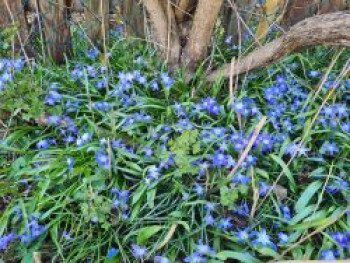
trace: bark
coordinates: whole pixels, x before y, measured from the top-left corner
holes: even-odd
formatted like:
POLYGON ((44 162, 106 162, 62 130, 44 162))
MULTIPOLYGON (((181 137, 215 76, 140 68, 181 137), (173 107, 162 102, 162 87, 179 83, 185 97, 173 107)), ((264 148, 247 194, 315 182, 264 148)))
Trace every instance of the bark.
POLYGON ((188 42, 182 55, 181 61, 183 65, 188 67, 192 71, 193 71, 198 62, 204 59, 207 53, 208 46, 209 46, 212 35, 213 30, 219 14, 221 7, 223 3, 223 0, 213 0, 209 1, 205 0, 199 0, 195 14, 191 31, 190 33, 188 42))
POLYGON ((232 2, 232 5, 236 5, 234 7, 230 5, 224 9, 230 10, 226 12, 226 18, 224 22, 224 25, 226 36, 232 36, 232 41, 234 45, 240 45, 247 31, 247 27, 251 19, 254 8, 256 2, 253 0, 240 0, 232 2))
POLYGON ((177 23, 181 23, 185 21, 184 20, 186 16, 189 12, 189 9, 192 4, 193 6, 193 1, 191 0, 179 0, 178 6, 175 9, 175 15, 177 23))
POLYGON ((303 20, 308 17, 312 16, 317 13, 317 9, 319 5, 319 0, 289 0, 286 9, 285 13, 282 20, 283 25, 289 27, 303 20))
POLYGON ((124 0, 122 5, 122 9, 121 11, 126 28, 126 32, 130 35, 136 35, 141 38, 145 36, 145 21, 144 12, 143 8, 141 4, 137 3, 136 4, 134 0, 124 0))
POLYGON ((27 44, 29 38, 27 21, 25 16, 24 7, 21 0, 0 0, 0 31, 10 26, 16 26, 17 30, 18 30, 16 35, 14 39, 14 51, 16 52, 20 51, 24 53, 32 55, 31 49, 27 44))
POLYGON ((109 18, 109 0, 87 0, 87 2, 85 5, 85 11, 84 9, 85 16, 87 36, 89 41, 92 48, 96 47, 102 50, 106 53, 106 49, 108 44, 109 18))
MULTIPOLYGON (((287 55, 295 51, 308 47, 320 45, 339 46, 350 47, 350 12, 337 12, 335 13, 325 14, 306 19, 293 26, 290 30, 279 38, 264 46, 253 51, 245 57, 240 60, 236 60, 236 64, 232 73, 234 76, 267 66, 278 61, 287 55)), ((208 81, 214 81, 220 77, 229 77, 231 73, 231 64, 227 64, 214 71, 207 76, 208 81)))
POLYGON ((320 8, 318 12, 319 14, 332 13, 330 12, 342 11, 348 9, 350 4, 349 1, 347 4, 347 0, 321 0, 320 8))
POLYGON ((48 53, 55 62, 59 64, 64 62, 65 55, 69 57, 71 54, 71 39, 69 23, 71 0, 62 0, 46 1, 38 0, 39 7, 41 16, 41 20, 44 28, 45 40, 46 46, 48 53))
POLYGON ((317 14, 325 14, 340 11, 349 10, 350 6, 350 2, 347 2, 347 0, 289 0, 282 21, 282 25, 289 27, 299 22, 308 17, 313 16, 317 14))
POLYGON ((149 14, 151 24, 154 32, 152 34, 156 45, 162 57, 165 58, 170 65, 174 65, 178 63, 180 55, 181 48, 176 24, 174 22, 174 16, 172 8, 166 8, 167 10, 164 9, 161 2, 158 0, 144 0, 144 5, 147 10, 149 14))

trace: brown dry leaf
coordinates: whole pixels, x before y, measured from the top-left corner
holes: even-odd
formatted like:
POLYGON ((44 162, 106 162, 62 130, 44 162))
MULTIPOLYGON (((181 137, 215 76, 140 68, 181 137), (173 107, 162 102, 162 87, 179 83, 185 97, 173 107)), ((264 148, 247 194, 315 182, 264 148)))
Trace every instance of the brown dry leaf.
POLYGON ((276 185, 273 190, 274 194, 276 195, 278 200, 281 201, 282 201, 287 198, 288 194, 288 193, 287 189, 279 185, 276 185))

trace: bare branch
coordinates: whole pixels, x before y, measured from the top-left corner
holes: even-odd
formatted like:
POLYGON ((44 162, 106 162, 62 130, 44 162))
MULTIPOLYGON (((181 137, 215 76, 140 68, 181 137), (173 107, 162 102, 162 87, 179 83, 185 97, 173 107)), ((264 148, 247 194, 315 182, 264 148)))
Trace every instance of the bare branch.
MULTIPOLYGON (((341 46, 350 47, 350 12, 337 12, 332 14, 321 15, 306 19, 293 26, 290 30, 277 39, 268 44, 253 51, 245 57, 236 63, 234 71, 232 74, 237 75, 267 66, 278 61, 287 55, 302 48, 320 45, 341 46)), ((207 81, 213 81, 220 77, 229 78, 231 71, 231 64, 229 63, 208 74, 207 81)))
POLYGON ((219 14, 221 7, 223 3, 223 0, 213 0, 209 1, 205 0, 199 0, 193 22, 193 25, 189 36, 189 40, 187 45, 182 55, 182 62, 185 66, 189 66, 190 69, 196 65, 198 61, 202 60, 206 55, 207 49, 210 43, 211 38, 213 30, 219 14))

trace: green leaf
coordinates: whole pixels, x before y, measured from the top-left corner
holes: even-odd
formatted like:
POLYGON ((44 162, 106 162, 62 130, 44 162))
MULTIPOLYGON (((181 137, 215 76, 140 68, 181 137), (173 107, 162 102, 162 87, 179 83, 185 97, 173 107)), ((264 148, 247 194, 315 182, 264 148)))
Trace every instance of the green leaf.
POLYGON ((270 154, 270 157, 277 163, 282 167, 284 173, 287 177, 290 183, 291 189, 294 193, 296 189, 296 184, 292 174, 290 170, 286 164, 279 156, 272 154, 270 154))
POLYGON ((292 226, 296 224, 302 220, 306 217, 313 212, 316 206, 315 205, 311 205, 305 208, 294 216, 288 223, 288 224, 292 226))
POLYGON ((273 257, 274 258, 278 258, 279 254, 277 252, 270 248, 267 247, 263 248, 257 249, 258 252, 265 256, 273 257))
POLYGON ((223 260, 233 259, 237 260, 241 262, 246 262, 257 263, 262 262, 249 254, 239 252, 229 251, 221 251, 216 255, 218 259, 223 260))
POLYGON ((144 193, 146 191, 147 187, 146 185, 141 184, 137 189, 133 195, 132 203, 133 205, 139 201, 144 193))
POLYGON ((295 210, 297 213, 301 213, 306 207, 309 202, 315 194, 321 187, 322 186, 322 182, 318 181, 315 181, 308 186, 301 195, 295 205, 295 210))
POLYGON ((148 191, 147 192, 147 203, 150 208, 153 209, 155 205, 154 202, 156 194, 156 188, 154 188, 148 191))
POLYGON ((163 229, 163 226, 150 226, 142 228, 141 228, 138 234, 137 239, 137 244, 141 245, 145 245, 149 239, 157 233, 162 229, 163 229))
POLYGON ((220 188, 220 203, 224 206, 232 207, 233 206, 235 201, 237 200, 238 196, 238 191, 234 189, 231 189, 226 186, 224 186, 220 188))

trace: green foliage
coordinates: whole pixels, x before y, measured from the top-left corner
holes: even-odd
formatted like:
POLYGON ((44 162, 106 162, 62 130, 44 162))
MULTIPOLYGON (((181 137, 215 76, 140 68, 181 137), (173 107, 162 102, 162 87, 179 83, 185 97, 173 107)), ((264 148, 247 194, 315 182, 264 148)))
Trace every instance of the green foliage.
POLYGON ((200 143, 197 139, 198 139, 198 130, 194 130, 190 131, 184 131, 179 137, 174 139, 169 142, 170 149, 175 155, 174 159, 176 164, 179 168, 178 171, 181 175, 186 174, 196 175, 198 172, 198 168, 192 164, 193 160, 192 156, 194 156, 200 152, 201 148, 200 143))
MULTIPOLYGON (((33 252, 41 252, 44 262, 56 261, 67 262, 137 262, 132 253, 133 245, 144 246, 148 251, 144 257, 144 262, 160 255, 169 258, 170 262, 180 262, 197 251, 200 243, 207 244, 216 252, 203 255, 210 262, 263 262, 279 259, 279 255, 313 231, 319 231, 284 255, 284 260, 321 258, 324 251, 339 249, 338 258, 346 258, 349 252, 334 240, 332 233, 344 233, 349 230, 350 220, 348 213, 350 136, 341 125, 349 121, 349 116, 333 116, 330 126, 324 125, 325 110, 312 122, 330 88, 322 88, 317 96, 312 98, 322 75, 327 71, 328 62, 338 53, 324 48, 291 56, 277 66, 240 78, 235 94, 235 103, 248 101, 247 114, 229 103, 227 82, 221 81, 211 84, 205 82, 202 68, 191 83, 184 83, 180 70, 169 76, 163 65, 154 58, 153 50, 141 43, 117 36, 112 43, 110 59, 107 64, 86 57, 84 44, 75 28, 74 34, 75 58, 62 67, 38 63, 13 74, 15 81, 9 81, 0 94, 0 239, 12 232, 24 239, 30 227, 37 224, 46 228, 39 236, 27 242, 15 239, 0 256, 5 261, 16 259, 30 262, 33 252), (268 116, 268 120, 252 149, 229 183, 227 177, 245 148, 255 127, 262 115, 268 116), (53 107, 44 102, 54 89, 62 96, 53 107), (258 235, 264 231, 275 246, 258 244, 258 235), (302 141, 304 152, 291 158, 293 148, 302 141), (271 187, 275 182, 287 195, 278 195, 271 187), (246 240, 240 240, 238 233, 241 229, 250 232, 246 240), (120 251, 113 259, 108 259, 108 252, 113 247, 120 251), (288 234, 288 243, 279 242, 279 232, 288 234), (62 117, 58 123, 48 123, 49 117, 62 117), (310 71, 318 70, 320 74, 317 78, 310 77, 310 71), (108 80, 106 87, 98 88, 99 81, 108 80), (266 100, 271 89, 277 98, 266 100), (289 89, 281 93, 281 80, 289 89), (151 82, 155 80, 159 87, 152 90, 151 82), (80 145, 82 137, 87 134, 88 140, 80 145), (74 136, 73 142, 67 142, 68 135, 74 136), (146 83, 141 85, 140 76, 146 78, 146 83), (336 148, 329 147, 329 142, 335 142, 336 148), (257 114, 250 114, 254 105, 257 114), (175 82, 169 85, 167 77, 175 82)), ((345 77, 324 106, 332 107, 346 104, 350 92, 345 77)), ((218 37, 212 65, 218 65, 236 52, 222 43, 218 37)), ((347 60, 349 52, 344 50, 327 79, 329 83, 335 80, 347 60)))

